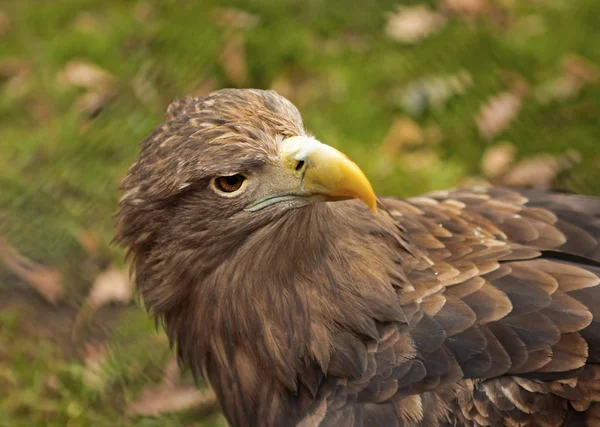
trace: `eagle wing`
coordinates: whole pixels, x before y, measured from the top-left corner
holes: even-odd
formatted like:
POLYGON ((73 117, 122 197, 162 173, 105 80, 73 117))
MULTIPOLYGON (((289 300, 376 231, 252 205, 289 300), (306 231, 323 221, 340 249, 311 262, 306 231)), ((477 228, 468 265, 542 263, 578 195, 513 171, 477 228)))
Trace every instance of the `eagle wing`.
POLYGON ((409 283, 397 290, 407 322, 379 324, 380 340, 363 346, 350 344, 342 361, 329 367, 329 377, 320 388, 328 406, 325 416, 321 406, 313 415, 315 424, 325 426, 421 426, 454 425, 483 426, 586 426, 600 425, 600 261, 600 200, 582 196, 499 189, 446 191, 404 200, 382 198, 380 204, 394 219, 408 243, 419 254, 397 266, 409 283), (357 378, 355 366, 366 367, 357 378))

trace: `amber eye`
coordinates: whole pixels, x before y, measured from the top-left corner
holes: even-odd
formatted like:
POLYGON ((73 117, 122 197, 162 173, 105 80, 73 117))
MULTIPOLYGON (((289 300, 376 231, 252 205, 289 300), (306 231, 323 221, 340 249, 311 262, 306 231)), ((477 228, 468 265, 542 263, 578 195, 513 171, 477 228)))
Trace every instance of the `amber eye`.
POLYGON ((219 191, 227 193, 231 193, 236 191, 240 189, 246 177, 240 174, 234 174, 236 175, 217 177, 214 181, 214 185, 219 191))

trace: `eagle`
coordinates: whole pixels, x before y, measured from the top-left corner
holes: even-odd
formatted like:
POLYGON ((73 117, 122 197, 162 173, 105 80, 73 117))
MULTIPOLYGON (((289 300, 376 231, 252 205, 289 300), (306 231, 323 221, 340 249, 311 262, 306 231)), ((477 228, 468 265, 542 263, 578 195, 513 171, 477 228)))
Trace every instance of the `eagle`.
POLYGON ((453 189, 405 199, 377 196, 363 171, 343 153, 308 134, 296 106, 271 90, 223 89, 198 98, 188 97, 170 103, 163 123, 141 143, 140 154, 123 179, 117 217, 117 241, 127 249, 138 289, 146 308, 163 326, 183 366, 212 385, 227 422, 233 427, 422 426, 600 426, 600 198, 531 189, 481 188, 453 189))

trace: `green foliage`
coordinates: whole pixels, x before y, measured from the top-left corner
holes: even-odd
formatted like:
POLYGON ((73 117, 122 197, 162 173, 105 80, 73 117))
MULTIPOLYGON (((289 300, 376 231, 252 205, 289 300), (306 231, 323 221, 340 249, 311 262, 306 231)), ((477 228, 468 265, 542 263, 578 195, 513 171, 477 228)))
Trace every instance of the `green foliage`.
MULTIPOLYGON (((549 0, 545 2, 513 2, 504 21, 486 15, 469 22, 453 17, 440 32, 414 46, 402 46, 385 36, 386 15, 394 11, 397 1, 246 0, 206 1, 59 0, 55 1, 15 0, 1 5, 11 23, 0 44, 0 234, 30 258, 73 273, 66 280, 80 288, 91 282, 98 269, 81 267, 87 256, 76 236, 83 230, 93 230, 99 237, 100 252, 119 263, 123 253, 110 246, 120 179, 136 157, 139 142, 159 124, 167 104, 176 97, 237 84, 220 59, 231 34, 240 34, 245 45, 246 87, 270 88, 277 80, 293 87, 307 128, 322 141, 340 147, 363 167, 379 193, 407 196, 455 185, 465 176, 478 174, 480 157, 490 143, 479 136, 474 118, 488 98, 508 89, 504 72, 516 73, 534 86, 559 74, 563 56, 574 53, 600 65, 600 45, 596 39, 600 24, 600 3, 596 0, 549 0), (406 85, 423 76, 454 74, 464 69, 470 73, 474 85, 463 94, 452 99, 442 111, 429 111, 415 119, 423 128, 436 123, 444 139, 432 148, 439 161, 424 166, 411 164, 401 155, 387 159, 384 171, 382 143, 396 117, 407 114, 398 101, 406 85), (62 82, 60 75, 71 60, 87 60, 113 75, 114 96, 96 115, 84 112, 77 104, 86 90, 62 82), (217 8, 235 7, 254 15, 259 23, 247 29, 225 28, 216 18, 217 8), (4 78, 6 63, 19 61, 24 71, 4 78), (529 16, 542 26, 541 32, 530 31, 529 16)), ((133 307, 121 314, 109 339, 104 391, 90 390, 81 379, 85 368, 79 357, 65 353, 64 346, 35 331, 23 333, 25 319, 10 308, 0 312, 0 347, 4 358, 0 358, 0 397, 0 425, 94 425, 193 425, 194 413, 171 415, 164 418, 122 418, 125 405, 135 399, 143 386, 160 380, 160 368, 168 356, 169 348, 142 311, 133 307), (55 383, 49 391, 48 379, 55 383)), ((573 147, 582 154, 582 163, 557 184, 565 188, 599 196, 600 86, 588 85, 575 97, 544 104, 527 95, 520 115, 498 138, 514 142, 521 156, 538 152, 559 153, 573 147)), ((0 292, 13 279, 0 269, 0 292)), ((434 1, 412 0, 403 4, 438 4, 434 1)))

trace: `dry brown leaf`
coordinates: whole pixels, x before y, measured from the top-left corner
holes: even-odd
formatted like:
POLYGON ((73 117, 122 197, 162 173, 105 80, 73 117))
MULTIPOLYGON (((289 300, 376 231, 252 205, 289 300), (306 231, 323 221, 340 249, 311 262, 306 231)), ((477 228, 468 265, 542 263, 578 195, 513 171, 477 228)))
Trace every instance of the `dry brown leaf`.
POLYGON ((26 282, 51 304, 55 304, 62 298, 64 291, 62 281, 62 275, 57 269, 43 266, 36 263, 23 256, 14 248, 7 243, 4 239, 0 237, 0 259, 2 259, 9 270, 26 282))
POLYGON ((416 146, 424 144, 424 133, 418 123, 407 117, 398 117, 393 123, 382 144, 383 153, 387 156, 395 157, 409 146, 416 146))
POLYGON ((425 149, 403 154, 402 159, 402 165, 407 171, 419 173, 420 172, 426 172, 443 167, 443 163, 437 150, 430 148, 425 148, 425 149))
POLYGON ((166 413, 182 411, 192 408, 201 408, 213 406, 216 401, 216 397, 213 390, 209 390, 202 392, 193 386, 171 386, 159 385, 145 389, 139 399, 129 405, 126 412, 131 415, 136 415, 155 416, 166 413))
POLYGON ((102 25, 98 18, 93 14, 89 12, 80 12, 76 17, 73 23, 73 28, 77 31, 81 33, 92 34, 101 32, 102 25))
POLYGON ((529 92, 530 88, 530 84, 523 75, 510 69, 499 69, 499 75, 505 86, 509 88, 509 91, 521 98, 525 97, 529 92))
POLYGON ((151 2, 147 1, 140 1, 135 5, 134 12, 134 16, 137 21, 141 23, 145 24, 152 20, 158 16, 158 14, 154 6, 151 2))
POLYGON ((430 123, 424 127, 424 136, 426 145, 430 146, 434 146, 439 145, 443 141, 445 137, 442 130, 440 126, 434 123, 430 123))
POLYGON ((393 123, 389 130, 380 147, 381 154, 378 158, 377 174, 381 177, 385 177, 392 173, 394 168, 394 163, 399 159, 405 169, 409 171, 420 172, 436 167, 440 166, 441 160, 437 151, 434 147, 442 141, 444 137, 440 128, 436 125, 429 125, 423 128, 417 123, 408 117, 398 117, 393 123))
POLYGON ((30 63, 19 58, 13 57, 0 61, 0 84, 3 84, 3 94, 8 99, 20 99, 25 97, 31 92, 32 86, 32 68, 30 63))
POLYGON ((578 95, 585 85, 584 82, 568 74, 563 73, 557 77, 540 84, 535 90, 535 96, 540 103, 545 104, 555 101, 563 101, 574 97, 578 95))
POLYGON ((520 161, 505 174, 498 179, 496 184, 515 187, 533 187, 543 189, 547 189, 551 186, 554 179, 559 173, 572 167, 581 160, 580 153, 572 149, 563 155, 555 156, 544 153, 528 157, 520 161))
POLYGON ((218 7, 213 12, 213 16, 217 24, 229 28, 248 29, 256 27, 259 21, 259 17, 241 9, 226 7, 218 7))
POLYGON ((478 187, 487 188, 494 186, 491 182, 484 178, 479 176, 465 176, 455 185, 459 188, 466 188, 470 189, 478 187))
POLYGON ((76 233, 76 237, 79 243, 85 250, 88 254, 93 255, 97 254, 99 244, 98 243, 98 239, 97 235, 93 232, 89 230, 80 230, 76 233))
POLYGON ((57 376, 53 375, 49 375, 46 379, 44 383, 45 387, 49 392, 56 393, 60 391, 61 389, 61 385, 60 381, 57 376))
POLYGON ((242 34, 238 33, 231 33, 228 37, 224 47, 220 56, 220 63, 229 82, 235 86, 239 87, 243 86, 247 79, 246 53, 245 44, 245 40, 242 34))
POLYGON ((200 97, 204 96, 218 88, 218 84, 217 79, 211 76, 202 80, 195 85, 189 92, 191 96, 196 97, 200 97))
POLYGON ((113 302, 121 303, 125 304, 130 302, 133 296, 134 286, 127 270, 120 270, 113 267, 110 267, 98 275, 93 283, 89 293, 76 316, 72 329, 72 340, 77 341, 88 326, 97 310, 106 304, 113 302))
POLYGON ((178 385, 178 381, 180 377, 180 372, 176 358, 172 358, 167 364, 165 368, 165 373, 161 384, 148 387, 143 391, 139 399, 129 404, 126 411, 128 414, 137 415, 155 416, 165 413, 176 412, 192 408, 197 408, 205 410, 216 410, 218 407, 215 392, 211 389, 200 391, 195 386, 178 385))
POLYGON ((112 99, 114 99, 115 93, 109 90, 95 90, 93 91, 85 92, 76 99, 73 104, 73 107, 75 111, 87 117, 95 117, 109 104, 112 99))
POLYGON ((544 35, 548 30, 548 26, 542 15, 538 14, 528 14, 530 15, 520 16, 512 26, 511 26, 513 34, 523 40, 532 37, 536 37, 544 35))
POLYGON ((32 92, 33 85, 30 76, 27 74, 19 74, 7 82, 4 87, 4 93, 7 98, 11 99, 23 98, 32 92))
POLYGON ((593 63, 586 59, 576 55, 567 55, 562 61, 562 65, 565 72, 586 83, 596 83, 600 81, 600 69, 593 63))
POLYGON ((16 57, 6 58, 0 61, 0 81, 7 80, 22 74, 30 74, 31 68, 31 64, 23 59, 16 57))
POLYGON ((90 62, 85 60, 72 60, 66 64, 59 76, 59 79, 71 85, 88 89, 95 89, 106 88, 112 86, 114 82, 114 78, 109 72, 90 62))
POLYGON ((469 18, 485 14, 490 10, 490 4, 488 0, 442 0, 442 8, 469 18))
POLYGON ((273 90, 282 96, 286 98, 295 103, 296 92, 296 88, 291 79, 287 74, 280 74, 274 78, 270 85, 270 89, 273 90))
POLYGON ((487 149, 483 155, 481 161, 481 168, 485 176, 489 178, 495 178, 505 173, 514 161, 517 150, 513 143, 507 142, 501 142, 487 149))
POLYGON ((12 23, 10 18, 6 12, 2 11, 0 11, 0 35, 4 35, 8 33, 12 28, 12 23))
POLYGON ((159 91, 157 88, 156 82, 159 76, 159 67, 154 61, 148 60, 141 65, 132 82, 132 88, 137 98, 143 103, 149 106, 159 107, 160 103, 160 96, 159 91))
POLYGON ((486 139, 490 140, 505 130, 517 116, 521 109, 522 105, 522 100, 520 96, 512 92, 508 91, 492 97, 487 101, 480 111, 476 119, 476 123, 481 136, 486 139))
POLYGON ((408 7, 399 6, 394 13, 389 14, 385 29, 386 35, 392 39, 401 43, 408 44, 414 44, 435 33, 441 30, 446 22, 446 18, 441 13, 434 11, 428 7, 423 5, 408 7))
POLYGON ((44 97, 34 97, 36 98, 30 99, 26 103, 28 112, 31 116, 35 118, 38 123, 43 123, 48 121, 56 112, 56 110, 53 104, 48 98, 44 97))
POLYGON ((455 74, 426 76, 413 81, 403 88, 401 92, 397 97, 400 98, 400 104, 404 110, 414 116, 417 116, 430 109, 437 110, 443 109, 451 98, 464 94, 471 87, 473 83, 471 74, 465 70, 461 70, 455 74))
POLYGON ((275 77, 271 83, 270 88, 288 99, 300 108, 304 107, 309 102, 314 102, 318 94, 315 94, 315 89, 317 89, 321 95, 330 96, 330 90, 335 91, 334 85, 329 85, 323 81, 322 76, 310 75, 303 70, 296 69, 296 70, 282 73, 275 77))
POLYGON ((121 270, 111 267, 106 270, 97 276, 93 284, 90 292, 86 299, 86 303, 91 307, 96 309, 110 302, 129 303, 133 295, 133 284, 130 280, 128 270, 121 270))
POLYGON ((585 59, 575 55, 569 55, 562 59, 562 72, 557 76, 539 85, 535 91, 535 95, 540 102, 545 104, 555 100, 566 100, 577 96, 584 87, 589 84, 594 84, 600 81, 600 70, 596 65, 585 59))
POLYGON ((109 354, 108 349, 104 344, 96 342, 92 343, 87 343, 84 352, 84 362, 85 366, 82 375, 82 381, 89 388, 97 390, 102 390, 106 384, 107 374, 105 369, 105 365, 109 354))

